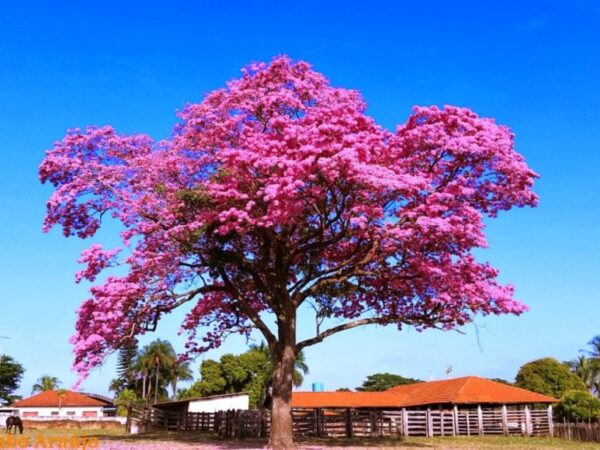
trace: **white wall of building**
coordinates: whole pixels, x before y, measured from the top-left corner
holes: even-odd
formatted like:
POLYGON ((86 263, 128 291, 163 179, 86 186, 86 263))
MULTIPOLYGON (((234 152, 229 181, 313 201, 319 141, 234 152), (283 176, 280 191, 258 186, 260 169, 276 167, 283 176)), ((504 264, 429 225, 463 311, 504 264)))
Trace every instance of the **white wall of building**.
POLYGON ((234 395, 219 397, 194 400, 189 401, 188 412, 213 412, 232 409, 235 410, 249 410, 249 396, 246 394, 240 394, 238 395, 234 395))
POLYGON ((65 417, 63 418, 84 417, 92 418, 95 417, 103 417, 102 407, 60 407, 62 408, 54 407, 17 407, 19 414, 22 418, 33 417, 65 417))

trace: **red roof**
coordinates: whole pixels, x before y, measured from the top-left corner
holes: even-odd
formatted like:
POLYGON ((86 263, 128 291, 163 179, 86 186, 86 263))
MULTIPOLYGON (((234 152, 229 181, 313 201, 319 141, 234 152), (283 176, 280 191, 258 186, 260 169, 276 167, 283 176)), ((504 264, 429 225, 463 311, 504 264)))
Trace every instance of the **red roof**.
POLYGON ((66 391, 44 391, 32 396, 13 403, 12 407, 96 407, 100 407, 105 406, 105 403, 76 392, 65 390, 66 391), (62 394, 59 396, 59 392, 62 394))
POLYGON ((293 392, 292 397, 292 407, 301 408, 327 408, 342 407, 346 408, 367 407, 373 408, 422 406, 436 404, 514 404, 549 403, 557 403, 557 399, 519 388, 496 382, 483 378, 470 376, 458 378, 397 386, 386 391, 380 392, 293 392))

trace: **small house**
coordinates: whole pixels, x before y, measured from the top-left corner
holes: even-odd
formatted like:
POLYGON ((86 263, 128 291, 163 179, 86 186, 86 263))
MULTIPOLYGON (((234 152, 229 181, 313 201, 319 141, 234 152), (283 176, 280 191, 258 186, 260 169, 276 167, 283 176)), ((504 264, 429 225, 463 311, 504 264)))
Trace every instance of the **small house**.
POLYGON ((44 391, 30 397, 15 402, 10 406, 23 418, 61 418, 65 419, 72 418, 88 418, 88 419, 114 416, 114 405, 107 397, 95 398, 91 395, 67 390, 51 390, 49 391, 44 391))

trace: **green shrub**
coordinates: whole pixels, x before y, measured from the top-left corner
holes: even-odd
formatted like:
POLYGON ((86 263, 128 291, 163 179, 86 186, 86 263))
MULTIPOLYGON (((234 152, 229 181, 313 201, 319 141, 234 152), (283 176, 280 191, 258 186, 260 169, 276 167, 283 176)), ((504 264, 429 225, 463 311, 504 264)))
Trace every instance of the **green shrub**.
POLYGON ((600 400, 592 395, 590 392, 583 390, 572 390, 565 393, 556 407, 556 413, 559 418, 568 421, 583 421, 596 420, 600 419, 600 400))

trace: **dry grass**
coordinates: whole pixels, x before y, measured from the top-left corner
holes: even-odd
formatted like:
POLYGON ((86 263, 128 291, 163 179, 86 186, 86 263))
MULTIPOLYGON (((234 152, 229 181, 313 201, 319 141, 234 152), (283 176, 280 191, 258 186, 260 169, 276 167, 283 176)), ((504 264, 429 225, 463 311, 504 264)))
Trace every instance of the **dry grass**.
MULTIPOLYGON (((330 449, 346 449, 357 448, 363 450, 379 448, 418 449, 564 449, 599 449, 599 444, 589 444, 553 438, 528 438, 522 437, 484 436, 486 437, 402 438, 324 439, 305 439, 297 441, 299 449, 307 450, 330 449)), ((112 450, 181 450, 204 449, 220 450, 231 449, 252 449, 265 448, 267 442, 263 439, 223 440, 213 435, 189 432, 185 433, 165 432, 148 433, 137 435, 127 435, 124 430, 97 429, 79 430, 53 429, 49 430, 26 430, 25 435, 32 440, 40 435, 49 436, 59 436, 84 435, 91 438, 98 438, 102 443, 101 449, 112 450)))

